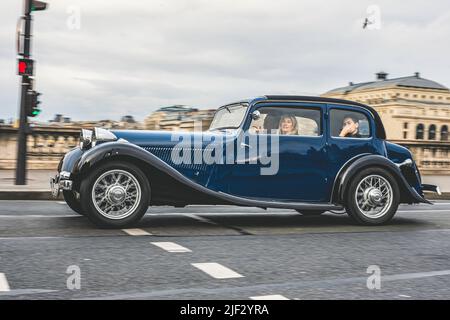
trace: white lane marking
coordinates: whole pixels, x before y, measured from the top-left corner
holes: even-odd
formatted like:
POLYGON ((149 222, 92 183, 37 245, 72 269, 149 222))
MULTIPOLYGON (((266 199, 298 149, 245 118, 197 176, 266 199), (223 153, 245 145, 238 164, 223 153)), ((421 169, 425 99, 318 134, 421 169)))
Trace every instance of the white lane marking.
POLYGON ((66 202, 62 201, 58 201, 57 203, 62 205, 66 205, 66 202))
POLYGON ((192 263, 193 266, 197 268, 206 273, 212 277, 218 279, 239 278, 244 276, 218 263, 192 263))
POLYGON ((184 252, 193 252, 189 249, 184 247, 173 242, 152 242, 150 243, 154 245, 160 247, 160 248, 169 252, 179 253, 184 252))
POLYGON ((450 213, 450 209, 438 209, 436 210, 398 210, 398 212, 407 213, 424 213, 441 212, 446 212, 450 213))
POLYGON ((252 300, 289 300, 289 299, 282 295, 275 294, 277 295, 270 295, 258 296, 248 297, 252 300))
POLYGON ((142 229, 137 228, 133 228, 131 229, 122 229, 122 231, 123 231, 129 235, 134 236, 145 236, 152 235, 152 234, 142 229))
POLYGON ((0 273, 0 292, 5 292, 10 291, 10 288, 8 282, 4 273, 0 273))
POLYGON ((23 295, 38 294, 47 293, 58 292, 58 290, 54 290, 38 289, 14 289, 16 290, 12 290, 5 292, 0 292, 0 297, 5 296, 12 296, 23 295))
POLYGON ((401 295, 403 294, 399 295, 398 297, 407 298, 411 298, 411 296, 407 295, 401 295))
POLYGON ((16 215, 10 214, 12 215, 0 215, 0 218, 15 218, 13 219, 22 218, 64 218, 83 217, 80 215, 16 215))
POLYGON ((411 273, 399 274, 393 275, 383 276, 383 281, 388 281, 403 280, 414 279, 438 276, 450 275, 450 270, 444 270, 440 271, 422 272, 415 273, 411 273))

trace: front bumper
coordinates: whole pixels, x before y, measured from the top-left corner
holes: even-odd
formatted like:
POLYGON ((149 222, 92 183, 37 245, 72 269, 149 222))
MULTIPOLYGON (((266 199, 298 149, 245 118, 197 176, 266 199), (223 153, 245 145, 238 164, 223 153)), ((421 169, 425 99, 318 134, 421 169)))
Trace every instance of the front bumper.
POLYGON ((50 178, 50 184, 51 192, 53 197, 58 197, 61 190, 72 190, 73 182, 70 178, 70 173, 65 171, 63 171, 55 175, 55 177, 50 178))

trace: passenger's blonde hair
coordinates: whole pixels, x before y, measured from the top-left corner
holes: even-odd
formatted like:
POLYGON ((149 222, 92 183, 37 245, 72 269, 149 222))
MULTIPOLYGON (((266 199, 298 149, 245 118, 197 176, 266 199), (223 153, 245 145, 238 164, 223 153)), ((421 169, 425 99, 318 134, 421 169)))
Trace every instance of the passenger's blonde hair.
POLYGON ((298 135, 298 123, 296 117, 292 115, 283 115, 280 119, 279 124, 279 128, 280 134, 293 135, 298 135), (293 124, 293 128, 290 132, 286 133, 282 133, 282 121, 285 119, 289 119, 291 120, 293 124))

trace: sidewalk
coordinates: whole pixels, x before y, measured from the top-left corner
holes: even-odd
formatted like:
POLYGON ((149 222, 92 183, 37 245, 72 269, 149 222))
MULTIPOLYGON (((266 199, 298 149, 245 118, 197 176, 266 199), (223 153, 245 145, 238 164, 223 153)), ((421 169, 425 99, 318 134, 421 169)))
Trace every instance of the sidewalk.
POLYGON ((56 174, 56 170, 29 170, 27 173, 27 185, 15 185, 15 170, 0 170, 0 200, 55 200, 51 195, 49 182, 50 178, 56 174))

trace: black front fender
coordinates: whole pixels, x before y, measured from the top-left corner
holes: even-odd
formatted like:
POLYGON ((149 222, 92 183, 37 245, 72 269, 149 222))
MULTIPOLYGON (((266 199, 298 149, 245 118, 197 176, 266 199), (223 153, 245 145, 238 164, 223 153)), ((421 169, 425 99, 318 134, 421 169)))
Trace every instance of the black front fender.
POLYGON ((363 169, 370 167, 376 167, 383 168, 394 176, 399 186, 401 193, 402 193, 400 197, 402 203, 425 203, 432 204, 422 196, 413 188, 409 184, 396 164, 390 160, 380 155, 367 155, 357 159, 347 166, 347 168, 341 172, 335 183, 333 190, 335 190, 333 197, 333 203, 344 203, 345 199, 346 186, 348 186, 352 178, 355 174, 363 169))
POLYGON ((135 158, 159 169, 168 170, 173 169, 157 157, 149 152, 134 144, 129 143, 125 141, 116 141, 114 142, 109 142, 98 145, 91 149, 84 152, 77 164, 76 168, 74 168, 75 173, 81 176, 90 170, 103 160, 124 157, 135 158))

